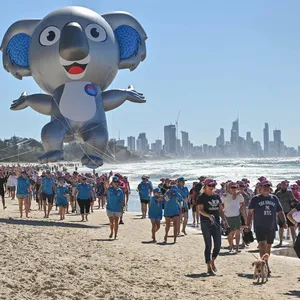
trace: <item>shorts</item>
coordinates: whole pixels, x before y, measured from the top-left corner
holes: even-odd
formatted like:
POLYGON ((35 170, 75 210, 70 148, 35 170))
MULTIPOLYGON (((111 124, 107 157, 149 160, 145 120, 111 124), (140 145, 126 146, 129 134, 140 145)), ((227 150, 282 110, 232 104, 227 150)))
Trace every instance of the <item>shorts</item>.
POLYGON ((179 214, 175 214, 177 215, 167 216, 164 217, 166 218, 167 217, 173 219, 175 217, 179 217, 179 214))
POLYGON ((107 215, 109 218, 112 217, 121 217, 122 215, 122 213, 120 212, 112 212, 108 210, 106 210, 107 215))
POLYGON ((153 223, 160 222, 162 220, 160 219, 152 219, 151 217, 150 221, 153 223))
POLYGON ((188 212, 188 208, 181 208, 181 213, 185 213, 188 212))
POLYGON ((26 198, 30 195, 26 194, 18 194, 16 195, 18 199, 21 199, 26 198))
MULTIPOLYGON (((287 219, 287 223, 288 227, 292 227, 295 226, 287 217, 288 213, 285 213, 286 219, 287 219)), ((280 218, 279 216, 278 219, 278 226, 281 228, 283 228, 283 224, 284 225, 281 219, 280 218)))
POLYGON ((258 242, 266 241, 269 245, 273 244, 276 234, 276 232, 274 231, 270 231, 266 233, 265 232, 257 231, 259 232, 255 232, 257 241, 258 242))
POLYGON ((16 189, 16 187, 14 186, 8 186, 8 189, 11 191, 15 191, 16 189))
POLYGON ((46 199, 49 204, 53 204, 54 196, 53 194, 49 195, 49 194, 42 193, 42 198, 45 202, 46 201, 46 199))
POLYGON ((67 208, 67 204, 59 204, 56 206, 60 207, 67 208))
POLYGON ((149 204, 150 202, 150 200, 140 200, 142 204, 149 204))
POLYGON ((228 224, 231 230, 240 230, 241 224, 241 220, 240 216, 237 216, 233 217, 226 217, 228 224))

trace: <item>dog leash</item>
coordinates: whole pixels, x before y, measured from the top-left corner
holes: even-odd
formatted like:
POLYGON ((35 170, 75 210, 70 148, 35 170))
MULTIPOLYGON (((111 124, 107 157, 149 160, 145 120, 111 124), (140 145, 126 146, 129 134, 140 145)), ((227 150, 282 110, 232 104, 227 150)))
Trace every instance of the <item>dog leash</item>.
POLYGON ((258 260, 258 256, 257 258, 253 253, 251 253, 254 258, 258 260))

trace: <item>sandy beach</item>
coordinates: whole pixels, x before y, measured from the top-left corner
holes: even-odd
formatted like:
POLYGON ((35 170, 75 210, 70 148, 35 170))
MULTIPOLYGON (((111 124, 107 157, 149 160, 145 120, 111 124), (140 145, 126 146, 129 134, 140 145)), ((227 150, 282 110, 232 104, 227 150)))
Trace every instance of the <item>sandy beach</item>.
POLYGON ((0 299, 37 299, 41 300, 52 299, 71 299, 75 300, 90 299, 248 299, 294 299, 300 296, 299 268, 300 264, 298 259, 272 255, 270 263, 272 276, 266 284, 262 285, 253 284, 251 263, 255 260, 251 251, 256 255, 256 243, 238 255, 229 255, 226 249, 227 241, 223 240, 223 248, 217 262, 218 271, 216 276, 207 277, 205 273, 206 269, 203 256, 204 246, 201 234, 195 230, 190 228, 187 236, 179 237, 177 244, 171 244, 173 239, 169 238, 168 245, 159 244, 163 241, 164 225, 158 233, 158 244, 150 243, 150 221, 141 219, 138 213, 125 213, 124 224, 120 226, 118 241, 108 240, 109 231, 108 222, 105 211, 95 211, 86 223, 78 222, 81 216, 69 215, 62 223, 54 211, 48 220, 42 219, 43 213, 37 210, 34 202, 30 220, 18 219, 17 201, 7 200, 8 208, 0 211, 0 299))

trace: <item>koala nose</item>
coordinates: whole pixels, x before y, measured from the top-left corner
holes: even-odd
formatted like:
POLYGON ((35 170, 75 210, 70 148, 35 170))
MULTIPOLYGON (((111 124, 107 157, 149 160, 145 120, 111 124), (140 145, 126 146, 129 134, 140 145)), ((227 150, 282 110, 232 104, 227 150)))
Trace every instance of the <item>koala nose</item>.
POLYGON ((84 59, 89 53, 89 46, 87 38, 84 31, 80 25, 76 22, 72 22, 65 25, 62 30, 61 33, 59 48, 59 52, 61 57, 66 60, 73 61, 84 59))

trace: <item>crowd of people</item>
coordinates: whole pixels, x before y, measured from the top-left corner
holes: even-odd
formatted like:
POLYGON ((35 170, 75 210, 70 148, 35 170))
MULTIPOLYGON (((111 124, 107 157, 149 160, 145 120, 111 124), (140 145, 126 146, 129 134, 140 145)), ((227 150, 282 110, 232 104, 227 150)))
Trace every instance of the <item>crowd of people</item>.
MULTIPOLYGON (((207 265, 207 272, 211 274, 217 271, 215 261, 221 249, 221 234, 227 235, 229 247, 229 252, 238 254, 241 247, 248 246, 246 238, 240 243, 241 237, 252 235, 251 229, 254 229, 261 258, 266 254, 270 256, 271 248, 276 236, 276 232, 279 231, 279 243, 277 247, 282 246, 284 229, 287 229, 287 240, 291 236, 295 251, 300 259, 300 234, 296 237, 297 226, 300 221, 300 180, 292 184, 285 179, 275 187, 264 177, 259 177, 253 191, 250 187, 250 181, 246 178, 236 182, 230 181, 220 183, 220 188, 216 189, 218 183, 213 179, 202 176, 192 184, 192 189, 187 189, 185 177, 180 177, 175 180, 167 178, 161 178, 158 186, 153 186, 149 176, 144 175, 137 187, 141 205, 142 219, 149 218, 151 222, 151 233, 153 242, 156 242, 156 233, 160 229, 163 216, 165 220, 164 244, 167 242, 170 229, 173 225, 173 240, 175 244, 180 233, 187 235, 186 229, 189 217, 189 211, 191 211, 193 220, 192 227, 201 227, 205 245, 204 259, 207 265)), ((75 166, 75 171, 70 173, 64 168, 61 172, 57 166, 52 167, 26 166, 14 165, 10 166, 0 166, 0 195, 2 199, 3 208, 6 209, 5 197, 18 198, 20 218, 25 210, 25 217, 29 217, 32 201, 37 201, 38 209, 43 212, 44 218, 48 218, 54 206, 61 221, 65 219, 66 213, 77 213, 81 215, 81 222, 88 221, 88 214, 93 212, 95 203, 98 209, 105 209, 110 223, 110 233, 109 238, 117 238, 119 224, 124 224, 123 215, 128 206, 129 196, 131 192, 130 185, 127 177, 120 174, 111 172, 107 174, 90 173, 80 174, 75 166)), ((270 270, 268 265, 268 274, 270 270)))
MULTIPOLYGON (((299 202, 300 194, 300 180, 293 184, 286 180, 282 181, 273 189, 271 182, 264 177, 260 177, 253 191, 250 187, 250 181, 246 178, 236 182, 230 181, 220 183, 220 188, 216 190, 217 182, 204 176, 199 177, 199 181, 195 182, 189 191, 185 185, 185 179, 181 177, 175 180, 163 177, 157 188, 153 188, 148 176, 143 176, 138 188, 141 204, 143 219, 149 203, 149 215, 152 225, 152 240, 156 241, 155 234, 160 228, 160 223, 164 214, 166 224, 164 242, 167 242, 168 234, 171 222, 173 222, 174 234, 174 243, 176 243, 177 237, 180 233, 180 227, 183 234, 186 234, 186 229, 189 208, 193 212, 193 226, 199 227, 200 222, 201 229, 205 244, 205 261, 207 265, 207 272, 211 274, 217 271, 215 263, 221 248, 221 238, 222 232, 227 235, 229 246, 229 252, 239 253, 241 232, 245 236, 253 235, 251 229, 254 228, 259 250, 261 257, 270 257, 271 249, 279 227, 279 243, 276 247, 282 247, 284 229, 287 229, 287 240, 291 234, 295 251, 300 259, 300 233, 296 242, 296 232, 297 226, 300 221, 300 206, 299 202), (214 245, 212 251, 212 240, 214 245)), ((248 246, 245 238, 241 247, 248 246)), ((267 261, 269 276, 271 272, 267 261)))

